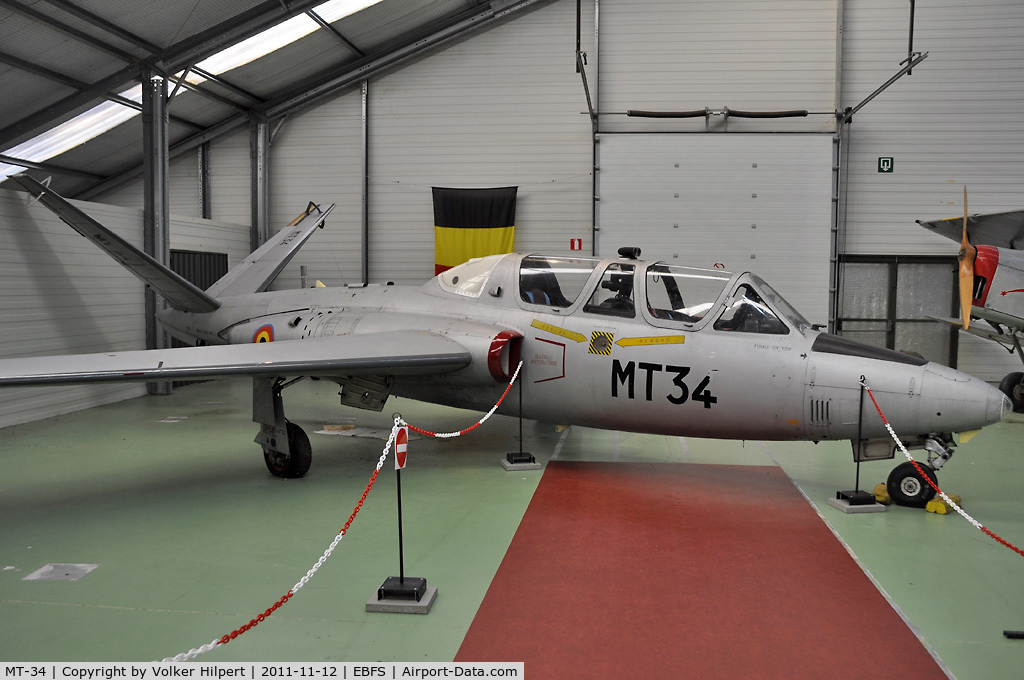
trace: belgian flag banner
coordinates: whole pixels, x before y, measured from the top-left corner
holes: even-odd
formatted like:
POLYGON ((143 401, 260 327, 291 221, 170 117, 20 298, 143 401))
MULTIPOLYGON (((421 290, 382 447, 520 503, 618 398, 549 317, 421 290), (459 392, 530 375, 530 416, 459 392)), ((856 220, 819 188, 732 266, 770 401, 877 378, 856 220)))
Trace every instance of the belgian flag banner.
POLYGON ((513 245, 517 187, 468 189, 432 187, 435 224, 435 275, 473 258, 512 252, 513 245))

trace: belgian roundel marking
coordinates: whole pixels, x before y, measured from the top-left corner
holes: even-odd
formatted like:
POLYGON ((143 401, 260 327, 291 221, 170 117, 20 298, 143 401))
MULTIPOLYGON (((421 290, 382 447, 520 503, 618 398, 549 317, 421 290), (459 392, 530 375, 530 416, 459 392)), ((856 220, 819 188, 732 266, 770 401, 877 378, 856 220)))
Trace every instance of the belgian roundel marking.
POLYGON ((274 338, 274 331, 273 326, 268 324, 261 327, 254 333, 253 339, 253 343, 261 343, 272 342, 274 338))

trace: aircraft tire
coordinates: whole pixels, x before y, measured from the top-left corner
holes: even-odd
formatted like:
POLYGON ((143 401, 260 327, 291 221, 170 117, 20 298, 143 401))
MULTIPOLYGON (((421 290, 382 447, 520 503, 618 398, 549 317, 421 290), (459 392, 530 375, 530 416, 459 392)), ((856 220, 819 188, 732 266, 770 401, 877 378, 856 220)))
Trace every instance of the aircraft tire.
MULTIPOLYGON (((890 474, 887 480, 887 490, 892 501, 896 504, 902 506, 923 508, 936 494, 935 489, 924 480, 913 463, 908 461, 895 467, 890 474)), ((936 473, 925 464, 919 464, 924 473, 930 478, 932 482, 936 482, 936 473)))
POLYGON ((999 386, 1000 390, 1009 397, 1012 403, 1014 412, 1024 412, 1024 373, 1018 372, 1008 374, 1004 377, 999 386))
POLYGON ((298 478, 304 476, 311 466, 311 446, 308 437, 302 428, 291 422, 287 422, 290 455, 285 455, 264 446, 264 457, 268 470, 275 476, 285 478, 298 478))

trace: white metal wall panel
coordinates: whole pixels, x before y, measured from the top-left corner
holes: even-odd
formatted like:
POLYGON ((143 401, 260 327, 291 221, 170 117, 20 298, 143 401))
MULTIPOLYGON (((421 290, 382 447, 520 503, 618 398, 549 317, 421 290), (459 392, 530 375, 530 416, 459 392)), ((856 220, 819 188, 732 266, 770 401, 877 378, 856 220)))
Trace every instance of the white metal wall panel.
MULTIPOLYGON (((145 348, 143 283, 123 268, 115 265, 108 255, 74 231, 40 203, 28 207, 28 195, 22 192, 0 190, 0 237, 5 245, 0 251, 0 325, 5 329, 0 341, 0 357, 18 357, 84 353, 145 348)), ((39 419, 146 394, 144 384, 123 384, 32 388, 8 388, 0 390, 0 427, 39 419)), ((248 227, 193 218, 171 216, 172 248, 228 253, 231 265, 248 255, 248 227)), ((142 209, 120 207, 75 201, 74 204, 133 244, 142 247, 142 209)))
POLYGON ((201 218, 171 215, 170 236, 170 248, 174 249, 227 254, 229 267, 236 265, 250 253, 250 229, 248 225, 237 224, 226 222, 207 220, 201 218))
POLYGON ((834 131, 836 100, 836 80, 838 0, 646 0, 641 4, 629 2, 604 2, 600 4, 599 37, 600 98, 603 131, 703 131, 705 119, 657 120, 624 117, 627 110, 681 111, 724 108, 752 111, 807 110, 816 114, 803 118, 763 120, 729 118, 729 131, 834 131))
MULTIPOLYGON (((977 4, 939 0, 916 5, 914 49, 930 53, 925 61, 858 112, 848 130, 846 192, 847 252, 854 254, 956 254, 958 246, 915 225, 916 219, 934 219, 962 214, 962 187, 968 185, 970 212, 993 212, 1021 208, 1024 182, 1024 78, 1024 5, 1017 0, 992 0, 977 4), (893 173, 878 173, 879 157, 894 158, 893 173)), ((905 4, 877 0, 845 3, 843 106, 855 105, 900 69, 899 62, 906 58, 909 9, 905 4)))
MULTIPOLYGON (((197 151, 184 153, 170 161, 168 171, 168 196, 171 212, 179 215, 196 217, 200 217, 199 192, 199 176, 197 151)), ((92 202, 104 204, 144 209, 144 192, 143 177, 139 176, 93 198, 92 202)))
MULTIPOLYGON (((0 237, 5 245, 0 252, 0 326, 5 330, 0 339, 0 358, 137 349, 145 345, 143 284, 124 269, 113 264, 109 256, 67 226, 40 203, 28 208, 28 194, 0 189, 0 237)), ((26 388, 7 388, 0 390, 0 426, 22 423, 145 394, 144 384, 26 388)), ((137 246, 141 244, 141 214, 139 210, 75 202, 94 217, 137 246)))
POLYGON ((311 202, 337 205, 323 230, 318 230, 274 283, 274 289, 300 287, 300 266, 306 265, 310 283, 317 279, 330 286, 361 282, 362 214, 362 96, 355 90, 287 120, 271 144, 270 187, 270 233, 275 233, 294 219, 311 202))
MULTIPOLYGON (((959 245, 922 229, 914 221, 962 215, 962 189, 967 184, 969 209, 973 214, 1024 208, 1021 188, 1024 184, 1024 68, 1024 6, 1017 0, 988 0, 982 4, 937 0, 915 5, 914 49, 930 54, 924 62, 859 111, 846 131, 844 201, 846 251, 853 254, 956 254, 959 245), (878 158, 894 158, 893 173, 878 173, 878 158)), ((880 0, 844 2, 843 77, 842 106, 854 106, 900 69, 899 62, 906 58, 909 6, 880 0)), ((992 382, 1013 370, 1021 370, 1019 360, 996 345, 960 333, 958 367, 992 382)))
POLYGON ((629 134, 601 136, 599 147, 599 252, 612 257, 620 246, 641 246, 644 258, 697 267, 721 267, 730 271, 752 271, 763 277, 813 323, 827 323, 832 181, 832 140, 830 135, 713 135, 629 134))
POLYGON ((251 224, 250 159, 250 141, 249 128, 245 126, 215 139, 210 143, 210 184, 211 218, 239 224, 251 224))

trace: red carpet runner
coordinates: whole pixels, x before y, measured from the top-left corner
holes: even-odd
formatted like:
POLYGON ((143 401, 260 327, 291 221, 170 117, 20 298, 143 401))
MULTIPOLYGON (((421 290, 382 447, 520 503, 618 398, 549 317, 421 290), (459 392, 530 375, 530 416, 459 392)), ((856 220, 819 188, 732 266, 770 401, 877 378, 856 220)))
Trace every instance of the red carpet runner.
POLYGON ((907 679, 946 677, 918 639, 894 611, 779 467, 551 462, 456 657, 456 661, 524 661, 527 678, 810 678, 880 676, 907 679))

